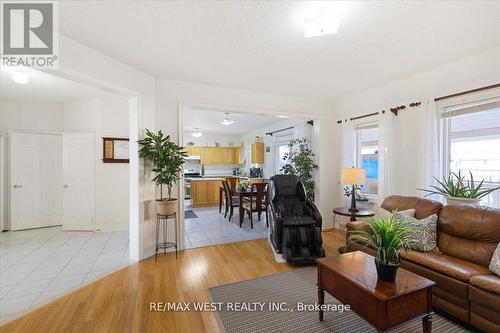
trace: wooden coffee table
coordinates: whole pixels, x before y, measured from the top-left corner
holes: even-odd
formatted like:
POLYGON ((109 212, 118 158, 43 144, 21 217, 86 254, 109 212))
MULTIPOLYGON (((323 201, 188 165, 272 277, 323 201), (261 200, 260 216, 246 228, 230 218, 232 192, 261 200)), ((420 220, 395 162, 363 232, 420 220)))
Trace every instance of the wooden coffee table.
MULTIPOLYGON (((351 310, 375 327, 378 332, 383 332, 417 317, 422 318, 423 329, 424 333, 430 333, 432 322, 432 294, 431 290, 434 282, 399 267, 395 283, 389 283, 378 280, 375 264, 374 257, 360 251, 340 255, 318 259, 318 304, 324 304, 324 292, 326 291, 342 303, 350 306, 351 310)), ((323 311, 319 311, 319 320, 323 321, 323 311)))

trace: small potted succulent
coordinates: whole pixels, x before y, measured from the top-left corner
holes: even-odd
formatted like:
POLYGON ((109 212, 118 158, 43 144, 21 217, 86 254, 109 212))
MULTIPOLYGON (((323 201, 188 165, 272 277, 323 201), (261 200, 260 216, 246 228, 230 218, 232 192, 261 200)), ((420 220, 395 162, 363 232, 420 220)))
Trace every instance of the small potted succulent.
POLYGON ((178 145, 172 141, 169 135, 164 135, 161 130, 157 134, 147 130, 145 138, 138 141, 140 147, 139 152, 139 157, 143 159, 152 167, 151 171, 155 172, 155 176, 152 181, 160 187, 160 199, 156 199, 156 213, 163 215, 171 215, 177 211, 178 200, 172 197, 172 187, 176 184, 180 177, 187 153, 185 152, 183 147, 178 145), (163 186, 167 186, 167 190, 168 198, 164 198, 163 186))
POLYGON ((370 245, 376 250, 377 254, 375 258, 375 263, 377 270, 378 278, 383 281, 388 282, 393 282, 395 281, 400 262, 399 252, 404 249, 405 250, 409 249, 414 239, 414 229, 410 227, 406 221, 402 220, 396 220, 394 213, 387 218, 370 218, 368 223, 364 223, 356 230, 350 232, 350 243, 360 243, 366 247, 370 245))
POLYGON ((473 205, 478 204, 481 199, 486 196, 499 189, 500 187, 492 187, 486 188, 484 184, 484 180, 478 183, 475 182, 472 174, 469 170, 470 179, 466 179, 459 170, 458 174, 451 171, 446 179, 441 180, 435 179, 439 185, 432 185, 430 189, 418 189, 429 193, 425 196, 436 194, 445 196, 447 204, 454 205, 473 205))

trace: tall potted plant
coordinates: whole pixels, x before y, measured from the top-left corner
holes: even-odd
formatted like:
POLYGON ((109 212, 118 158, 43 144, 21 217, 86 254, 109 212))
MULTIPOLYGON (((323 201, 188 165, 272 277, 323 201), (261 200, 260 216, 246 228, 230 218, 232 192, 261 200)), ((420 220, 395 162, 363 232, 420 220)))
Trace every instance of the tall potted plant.
POLYGON ((160 189, 160 199, 156 199, 156 209, 158 214, 165 215, 170 215, 177 211, 177 199, 172 197, 172 187, 176 184, 180 177, 187 153, 185 152, 183 147, 178 145, 172 141, 169 135, 164 135, 161 130, 156 133, 146 130, 146 134, 145 138, 138 141, 140 147, 139 152, 139 157, 143 159, 152 167, 151 171, 155 172, 155 176, 153 180, 160 189), (164 198, 163 187, 166 185, 168 197, 164 198))
POLYGON ((284 159, 285 163, 280 170, 283 174, 297 175, 304 185, 307 194, 312 201, 314 201, 315 188, 315 184, 313 176, 314 171, 318 169, 318 166, 315 162, 315 155, 311 150, 309 139, 306 138, 294 139, 289 142, 289 152, 284 155, 284 159))
POLYGON ((426 196, 435 194, 445 196, 447 204, 462 205, 471 205, 478 204, 482 198, 499 189, 500 187, 494 187, 486 188, 484 185, 484 180, 478 183, 474 181, 473 174, 469 170, 470 179, 466 179, 459 170, 458 174, 451 171, 447 178, 441 180, 434 178, 438 183, 438 185, 430 185, 431 189, 418 189, 429 193, 426 196))
POLYGON ((394 212, 387 218, 370 218, 368 223, 363 224, 356 230, 350 232, 350 243, 355 242, 363 244, 365 247, 370 245, 374 247, 377 253, 375 260, 375 264, 377 269, 377 273, 380 280, 394 283, 400 263, 399 251, 403 249, 405 250, 409 249, 414 237, 414 229, 410 227, 405 220, 396 220, 394 212))

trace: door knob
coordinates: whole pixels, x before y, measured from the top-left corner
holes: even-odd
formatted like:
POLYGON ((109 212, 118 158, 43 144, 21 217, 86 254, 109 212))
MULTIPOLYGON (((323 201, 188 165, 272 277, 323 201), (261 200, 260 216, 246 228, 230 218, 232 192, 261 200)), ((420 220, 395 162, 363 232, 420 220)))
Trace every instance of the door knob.
POLYGON ((13 185, 13 188, 22 188, 22 186, 20 185, 13 185))

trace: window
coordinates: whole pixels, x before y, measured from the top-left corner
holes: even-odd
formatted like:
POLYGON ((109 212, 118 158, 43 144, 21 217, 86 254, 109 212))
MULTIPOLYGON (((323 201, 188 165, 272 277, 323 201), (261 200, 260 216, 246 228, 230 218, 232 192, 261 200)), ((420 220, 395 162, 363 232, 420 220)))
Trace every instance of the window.
MULTIPOLYGON (((484 185, 492 187, 500 185, 500 98, 499 101, 472 107, 467 107, 449 112, 443 112, 444 128, 445 173, 460 171, 468 177, 469 170, 471 172, 475 181, 480 181, 484 179, 484 185)), ((500 207, 500 191, 496 191, 487 197, 483 199, 482 204, 495 207, 500 207)))
POLYGON ((363 126, 358 126, 356 130, 356 166, 366 169, 367 184, 362 187, 361 192, 368 195, 378 195, 379 173, 379 156, 378 152, 379 148, 379 130, 377 125, 367 125, 363 126))
POLYGON ((282 173, 281 168, 285 165, 285 161, 284 158, 285 154, 289 152, 289 148, 288 144, 282 144, 276 146, 276 151, 277 157, 276 159, 277 163, 276 168, 276 172, 277 174, 281 174, 282 173))

